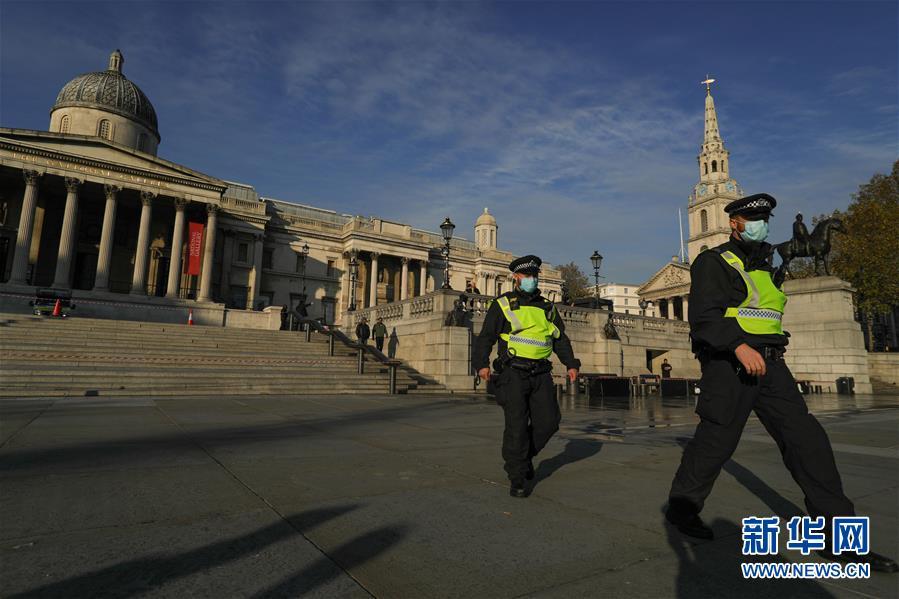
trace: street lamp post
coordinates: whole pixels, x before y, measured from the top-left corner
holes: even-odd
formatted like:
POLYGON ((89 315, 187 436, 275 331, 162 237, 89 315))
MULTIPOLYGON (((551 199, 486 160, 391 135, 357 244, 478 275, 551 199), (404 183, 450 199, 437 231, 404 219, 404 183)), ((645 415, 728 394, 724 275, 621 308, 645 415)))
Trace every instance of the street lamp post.
POLYGON ((648 300, 642 299, 642 297, 639 301, 639 306, 641 309, 641 315, 646 316, 646 309, 653 306, 653 302, 648 300))
POLYGON ((455 226, 448 216, 444 221, 440 226, 441 231, 444 239, 444 245, 441 252, 444 262, 444 281, 441 289, 451 289, 449 272, 450 266, 449 255, 450 257, 450 244, 455 226))
POLYGON ((594 291, 594 309, 598 308, 599 282, 600 277, 599 273, 603 259, 603 256, 595 250, 590 258, 594 271, 595 286, 594 291))
POLYGON ((305 295, 305 276, 307 259, 309 255, 310 249, 308 245, 304 243, 301 249, 301 273, 303 292, 305 295))
POLYGON ((356 292, 358 272, 358 264, 355 252, 352 252, 349 264, 350 285, 349 304, 347 311, 351 312, 356 310, 356 292))

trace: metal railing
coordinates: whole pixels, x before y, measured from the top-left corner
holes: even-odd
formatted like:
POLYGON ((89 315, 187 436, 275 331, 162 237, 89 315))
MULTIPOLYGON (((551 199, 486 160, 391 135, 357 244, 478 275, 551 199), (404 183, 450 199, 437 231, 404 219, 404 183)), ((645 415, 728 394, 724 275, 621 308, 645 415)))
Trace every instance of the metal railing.
POLYGON ((328 356, 335 356, 335 344, 339 342, 345 347, 356 351, 357 361, 357 374, 364 374, 365 370, 366 354, 368 354, 371 360, 388 368, 388 393, 392 395, 397 394, 397 369, 403 361, 389 358, 375 348, 367 344, 355 342, 340 330, 310 318, 301 318, 298 323, 305 326, 305 341, 310 343, 313 330, 326 336, 328 340, 328 356))

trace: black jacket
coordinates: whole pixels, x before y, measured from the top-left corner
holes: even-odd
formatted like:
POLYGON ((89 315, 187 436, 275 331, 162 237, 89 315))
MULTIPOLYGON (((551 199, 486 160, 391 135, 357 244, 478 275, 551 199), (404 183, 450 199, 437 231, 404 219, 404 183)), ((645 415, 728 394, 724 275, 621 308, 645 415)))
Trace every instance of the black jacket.
POLYGON ((771 244, 746 242, 732 238, 728 242, 699 254, 691 266, 691 285, 688 314, 693 351, 698 352, 708 349, 715 351, 734 351, 742 342, 754 347, 769 345, 787 345, 787 335, 756 335, 743 332, 735 318, 723 317, 727 307, 736 307, 746 299, 747 289, 740 274, 721 257, 719 251, 731 251, 743 261, 746 270, 774 270, 770 263, 773 250, 771 244))
MULTIPOLYGON (((510 324, 503 314, 495 299, 489 307, 481 332, 475 339, 472 354, 472 365, 476 371, 489 366, 489 358, 493 345, 498 342, 498 351, 500 356, 505 356, 507 343, 499 337, 503 333, 508 333, 512 330, 510 324)), ((565 332, 565 325, 557 311, 553 310, 554 304, 541 296, 538 290, 531 295, 517 289, 503 294, 499 297, 517 298, 521 306, 535 306, 543 308, 547 313, 553 313, 553 322, 560 331, 560 337, 554 340, 553 349, 566 368, 580 368, 580 361, 575 358, 570 341, 565 332)))
POLYGON ((365 323, 359 323, 356 328, 355 332, 358 339, 366 339, 370 338, 370 330, 369 326, 365 323))

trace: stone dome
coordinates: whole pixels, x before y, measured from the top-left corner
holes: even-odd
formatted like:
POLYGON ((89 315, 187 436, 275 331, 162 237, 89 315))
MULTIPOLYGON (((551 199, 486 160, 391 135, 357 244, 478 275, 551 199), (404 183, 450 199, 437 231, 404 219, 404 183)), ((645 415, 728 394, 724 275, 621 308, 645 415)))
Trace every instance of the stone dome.
POLYGON ((60 91, 51 112, 65 107, 80 107, 93 108, 114 113, 137 121, 155 134, 157 141, 160 139, 155 109, 140 88, 123 75, 122 70, 124 60, 120 50, 111 53, 108 70, 82 74, 69 81, 60 91))
POLYGON ((476 222, 476 226, 489 225, 496 226, 497 222, 495 218, 489 213, 488 208, 485 207, 483 214, 480 215, 476 222))

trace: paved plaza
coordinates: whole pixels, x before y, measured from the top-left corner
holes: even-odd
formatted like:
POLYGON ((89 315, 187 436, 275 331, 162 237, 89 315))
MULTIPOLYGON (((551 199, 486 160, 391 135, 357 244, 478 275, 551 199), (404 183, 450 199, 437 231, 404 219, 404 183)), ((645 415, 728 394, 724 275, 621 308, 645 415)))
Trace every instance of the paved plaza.
MULTIPOLYGON (((726 465, 703 515, 718 534, 712 542, 690 541, 663 524, 662 507, 684 443, 694 429, 691 399, 564 400, 563 428, 539 458, 534 494, 527 500, 510 498, 499 454, 502 414, 497 405, 482 399, 397 396, 325 396, 317 397, 13 400, 2 402, 0 548, 3 596, 54 597, 268 597, 297 596, 345 597, 897 597, 899 576, 875 574, 867 581, 743 581, 740 570, 740 519, 748 515, 799 514, 803 499, 782 463, 778 450, 753 416, 734 459, 726 465)), ((808 399, 830 435, 846 489, 861 514, 871 516, 873 550, 899 556, 899 396, 813 396, 808 399)), ((782 548, 779 561, 797 561, 802 555, 782 548)))

